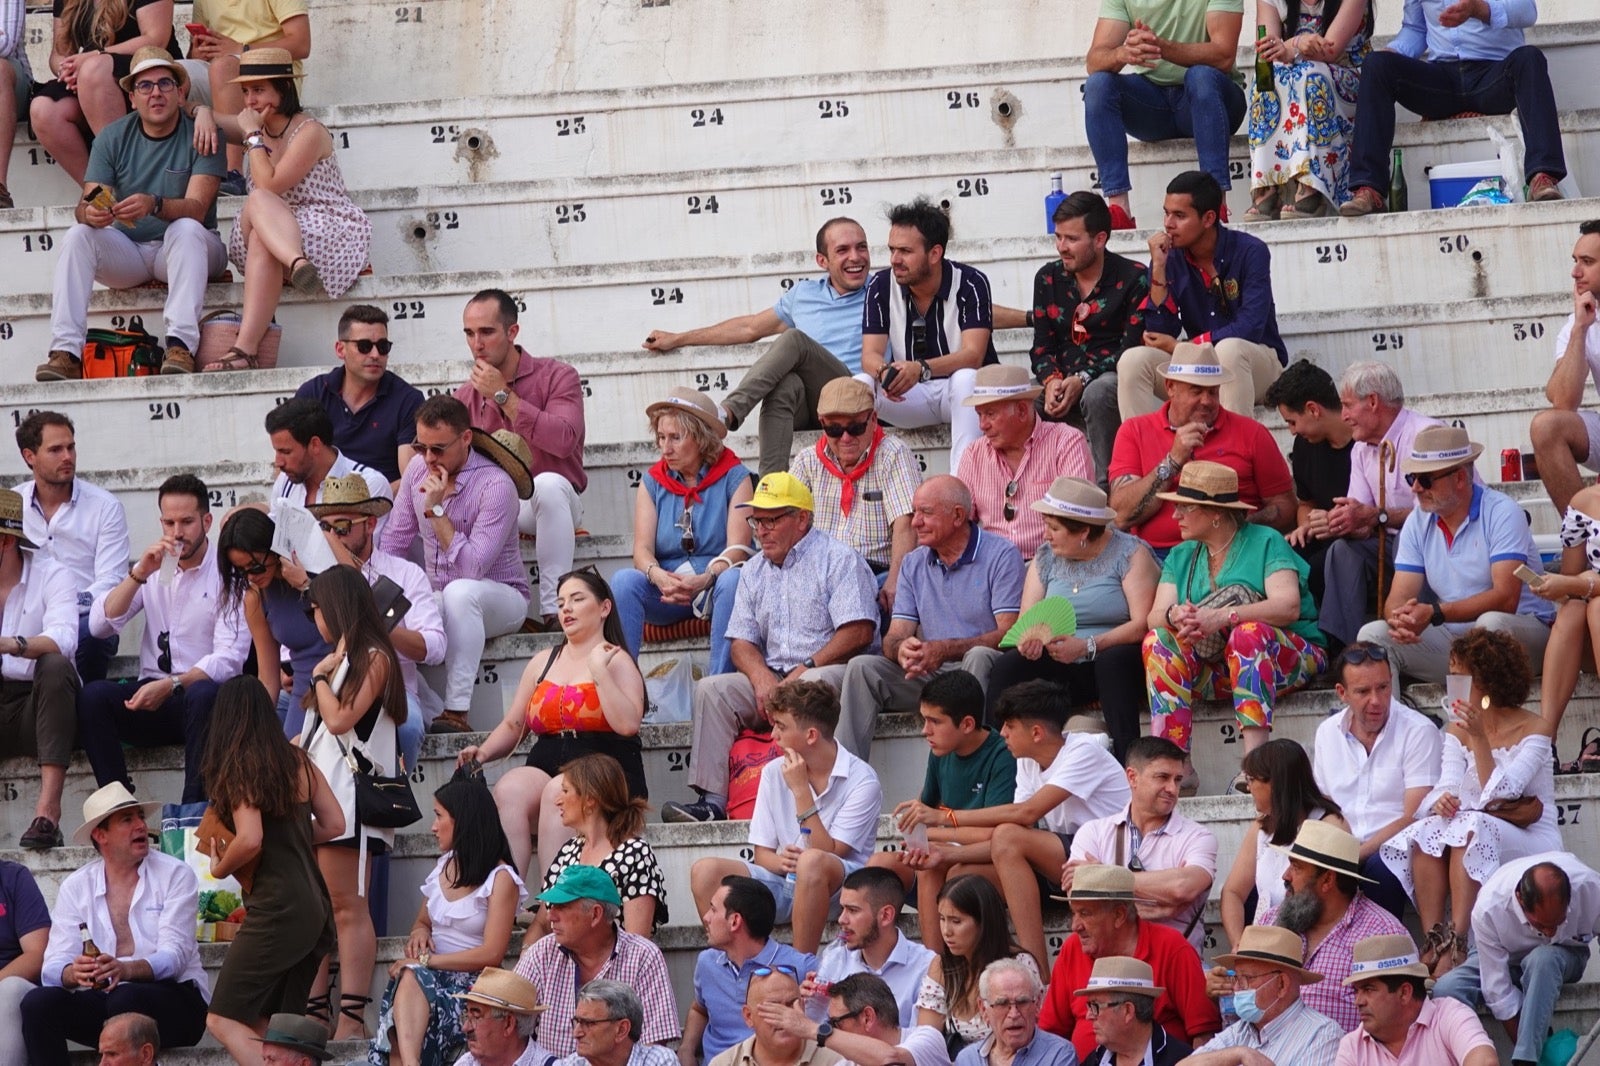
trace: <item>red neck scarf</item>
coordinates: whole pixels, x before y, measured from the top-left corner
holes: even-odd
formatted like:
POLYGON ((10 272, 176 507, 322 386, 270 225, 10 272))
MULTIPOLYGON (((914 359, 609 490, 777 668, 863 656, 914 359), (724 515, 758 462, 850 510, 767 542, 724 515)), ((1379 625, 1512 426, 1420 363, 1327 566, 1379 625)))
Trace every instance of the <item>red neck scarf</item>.
POLYGON ((855 494, 855 485, 871 468, 876 451, 884 437, 884 429, 880 424, 875 426, 873 435, 866 453, 851 471, 843 470, 826 449, 827 435, 819 437, 816 444, 816 452, 823 467, 841 480, 841 509, 846 519, 851 515, 855 494))
POLYGON ((715 483, 734 469, 742 467, 741 460, 731 449, 725 447, 718 460, 708 468, 694 487, 687 486, 675 476, 664 459, 660 460, 649 469, 649 475, 670 494, 683 497, 688 505, 701 503, 701 491, 715 483))

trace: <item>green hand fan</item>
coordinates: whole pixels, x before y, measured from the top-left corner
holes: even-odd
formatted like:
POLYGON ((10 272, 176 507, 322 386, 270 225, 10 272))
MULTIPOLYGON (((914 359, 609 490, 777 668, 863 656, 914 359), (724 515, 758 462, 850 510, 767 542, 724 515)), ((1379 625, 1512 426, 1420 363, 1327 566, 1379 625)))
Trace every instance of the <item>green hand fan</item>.
POLYGON ((1076 613, 1073 604, 1065 597, 1046 597, 1021 615, 1000 641, 999 647, 1003 649, 1015 647, 1027 631, 1041 624, 1048 626, 1053 637, 1072 635, 1076 630, 1076 613))

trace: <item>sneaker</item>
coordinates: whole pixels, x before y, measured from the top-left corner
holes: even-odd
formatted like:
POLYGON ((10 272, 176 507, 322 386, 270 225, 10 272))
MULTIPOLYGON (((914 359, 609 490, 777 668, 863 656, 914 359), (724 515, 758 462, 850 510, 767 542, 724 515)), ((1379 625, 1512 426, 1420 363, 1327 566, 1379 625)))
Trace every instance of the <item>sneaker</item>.
POLYGON ((14 200, 8 189, 4 183, 0 181, 0 210, 8 210, 14 208, 14 200))
POLYGON ((20 837, 19 843, 22 848, 32 850, 46 850, 63 846, 64 840, 62 832, 56 823, 45 817, 41 816, 35 818, 29 827, 20 837))
POLYGON ((1386 200, 1376 189, 1362 186, 1355 189, 1350 200, 1340 206, 1339 213, 1342 217, 1351 218, 1364 217, 1373 213, 1381 213, 1387 210, 1386 200))
POLYGON ((1533 176, 1528 185, 1527 198, 1528 202, 1549 202, 1565 199, 1558 186, 1558 179, 1547 173, 1538 173, 1533 176))
POLYGON ((239 170, 229 170, 227 175, 219 185, 218 194, 224 196, 245 196, 248 192, 248 187, 244 177, 239 170))
POLYGON ((685 804, 674 802, 664 803, 661 809, 662 821, 668 823, 701 823, 728 820, 727 812, 721 807, 703 798, 692 803, 685 804))
POLYGON ((167 349, 160 371, 161 375, 186 374, 195 373, 195 361, 191 351, 180 345, 174 345, 167 349))
POLYGON ((1137 228, 1135 219, 1119 204, 1110 204, 1109 209, 1113 230, 1132 230, 1137 228))
POLYGON ((82 379, 81 359, 68 352, 53 349, 49 354, 46 362, 36 366, 35 378, 36 382, 43 382, 82 379))
POLYGON ((475 732, 466 719, 466 712, 460 711, 445 710, 428 726, 427 732, 432 735, 465 734, 475 732))

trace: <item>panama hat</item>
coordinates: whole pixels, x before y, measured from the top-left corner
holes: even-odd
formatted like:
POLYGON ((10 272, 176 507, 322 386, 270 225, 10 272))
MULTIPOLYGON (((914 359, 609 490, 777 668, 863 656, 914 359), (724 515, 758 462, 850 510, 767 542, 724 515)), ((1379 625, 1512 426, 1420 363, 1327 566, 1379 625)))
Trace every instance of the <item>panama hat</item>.
POLYGON ((1214 345, 1208 342, 1198 344, 1185 341, 1176 344, 1170 362, 1160 368, 1159 372, 1167 381, 1180 381, 1203 387, 1216 387, 1234 382, 1234 374, 1228 369, 1221 366, 1214 345))
POLYGON ((1156 493, 1157 498, 1174 503, 1216 507, 1247 511, 1255 510, 1255 506, 1239 499, 1238 476, 1236 470, 1219 463, 1201 460, 1190 462, 1183 467, 1177 487, 1172 492, 1156 493))
POLYGON ((1302 824, 1292 844, 1285 846, 1270 844, 1271 848, 1290 857, 1340 873, 1368 883, 1377 883, 1360 873, 1359 842, 1353 835, 1325 821, 1308 819, 1302 824))
POLYGON ((1304 946, 1299 934, 1281 927, 1252 925, 1244 929, 1235 952, 1217 956, 1215 962, 1232 967, 1244 962, 1259 962, 1271 964, 1293 972, 1304 983, 1316 983, 1324 979, 1324 975, 1304 968, 1303 963, 1304 946))
POLYGON ((75 844, 85 846, 90 844, 93 830, 117 812, 132 807, 140 807, 147 820, 159 814, 162 806, 160 802, 140 802, 121 781, 115 781, 95 791, 84 802, 82 810, 84 822, 73 834, 72 839, 75 844))
POLYGON ((1417 947, 1409 935, 1373 935, 1358 941, 1353 948, 1350 975, 1341 982, 1347 986, 1378 977, 1416 977, 1431 981, 1430 969, 1421 962, 1417 947))
POLYGON ((265 1034, 255 1039, 262 1043, 283 1047, 308 1055, 320 1061, 327 1061, 333 1057, 326 1047, 329 1037, 327 1028, 314 1019, 291 1013, 279 1013, 271 1016, 265 1034))
POLYGON ((319 502, 307 505, 305 509, 318 518, 339 514, 357 514, 380 518, 389 512, 393 505, 391 500, 372 496, 366 481, 360 474, 352 474, 329 478, 322 483, 319 502))
POLYGON ((530 981, 513 972, 497 967, 486 967, 480 973, 468 992, 452 994, 454 998, 521 1015, 530 1015, 545 1011, 548 1006, 539 1002, 538 990, 530 981))
POLYGON ((173 58, 165 48, 152 46, 144 46, 137 50, 132 60, 129 73, 117 81, 124 93, 132 94, 134 85, 140 73, 163 66, 172 72, 180 90, 188 92, 190 82, 187 72, 178 60, 173 58))
POLYGON ((696 390, 681 386, 673 386, 664 399, 653 402, 645 408, 646 417, 653 421, 658 415, 669 411, 693 418, 701 422, 719 439, 725 438, 728 431, 718 414, 716 406, 709 396, 696 390))
POLYGON ((533 496, 532 453, 527 443, 520 435, 509 429, 501 429, 492 433, 473 427, 472 432, 472 447, 502 468, 515 483, 519 499, 528 500, 533 496))
POLYGON ((286 49, 275 47, 251 48, 239 57, 239 75, 230 81, 235 84, 249 82, 302 77, 295 70, 293 57, 286 49))
POLYGON ((1414 474, 1436 472, 1463 466, 1476 460, 1483 450, 1483 444, 1471 442, 1465 429, 1443 425, 1428 426, 1417 433, 1413 441, 1410 452, 1401 462, 1402 474, 1414 474))
POLYGON ((1107 495, 1099 487, 1083 479, 1071 477, 1059 477, 1052 482, 1044 497, 1030 504, 1031 509, 1039 513, 1092 525, 1105 526, 1115 519, 1115 511, 1107 506, 1107 495))
POLYGON ((1121 866, 1087 864, 1077 868, 1067 897, 1069 901, 1135 901, 1133 871, 1121 866))
POLYGON ((0 534, 12 536, 16 538, 20 547, 30 550, 37 550, 37 546, 25 535, 23 501, 19 493, 10 489, 0 489, 0 534))
POLYGON ((1043 387, 1034 382, 1027 368, 1006 364, 992 364, 978 369, 975 374, 975 384, 972 394, 962 400, 963 406, 976 407, 992 403, 1019 400, 1031 400, 1043 393, 1043 387))
POLYGON ((1161 996, 1166 990, 1154 984, 1152 967, 1142 960, 1124 956, 1107 956, 1095 960, 1087 985, 1073 993, 1076 998, 1099 992, 1142 995, 1154 998, 1161 996))

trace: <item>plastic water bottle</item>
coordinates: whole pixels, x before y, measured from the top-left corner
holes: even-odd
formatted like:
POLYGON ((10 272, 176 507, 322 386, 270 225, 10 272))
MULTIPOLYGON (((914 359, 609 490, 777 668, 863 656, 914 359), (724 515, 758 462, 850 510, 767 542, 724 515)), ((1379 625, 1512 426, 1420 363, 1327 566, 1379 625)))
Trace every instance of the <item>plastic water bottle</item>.
MULTIPOLYGON (((808 848, 811 834, 810 827, 801 827, 799 831, 800 835, 798 845, 802 851, 808 848)), ((786 874, 786 881, 790 884, 795 884, 797 881, 796 871, 792 870, 786 874)))
POLYGON ((1044 199, 1045 217, 1045 232, 1047 236, 1054 236, 1054 214, 1057 207, 1066 197, 1063 188, 1063 175, 1059 172, 1051 174, 1051 191, 1044 199))
MULTIPOLYGON (((1233 993, 1220 996, 1218 1001, 1224 1027, 1228 1026, 1239 1020, 1233 1004, 1233 993)), ((1234 970, 1230 969, 1226 972, 1230 979, 1235 976, 1234 970)))
POLYGON ((170 587, 174 580, 178 562, 178 554, 184 550, 183 541, 177 541, 174 551, 163 553, 160 566, 158 582, 161 587, 170 587))

